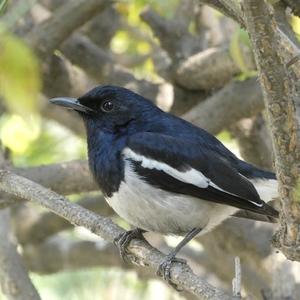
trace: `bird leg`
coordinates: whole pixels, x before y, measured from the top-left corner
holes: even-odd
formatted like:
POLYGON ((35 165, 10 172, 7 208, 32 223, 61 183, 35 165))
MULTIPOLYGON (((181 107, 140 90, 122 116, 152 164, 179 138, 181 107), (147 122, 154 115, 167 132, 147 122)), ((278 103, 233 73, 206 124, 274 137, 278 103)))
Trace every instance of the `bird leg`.
POLYGON ((180 250, 190 241, 203 229, 199 228, 194 228, 186 235, 180 243, 176 246, 174 250, 169 253, 163 260, 160 264, 157 270, 157 275, 163 277, 163 279, 167 281, 169 285, 170 285, 178 291, 182 291, 178 287, 178 286, 171 282, 171 278, 170 274, 171 266, 173 262, 177 262, 181 263, 186 264, 186 260, 178 258, 175 257, 180 250))
POLYGON ((132 239, 140 239, 145 240, 143 233, 146 232, 146 231, 139 228, 135 228, 135 229, 127 231, 126 231, 118 236, 118 237, 114 239, 114 244, 118 247, 121 258, 126 262, 128 262, 127 255, 127 248, 132 239))

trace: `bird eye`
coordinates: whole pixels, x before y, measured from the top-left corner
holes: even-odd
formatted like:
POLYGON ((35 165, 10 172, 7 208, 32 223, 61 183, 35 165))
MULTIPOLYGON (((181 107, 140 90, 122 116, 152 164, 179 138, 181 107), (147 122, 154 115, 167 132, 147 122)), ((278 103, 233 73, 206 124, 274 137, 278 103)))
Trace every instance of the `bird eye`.
POLYGON ((111 111, 114 107, 114 105, 112 101, 108 100, 108 101, 103 102, 101 106, 101 110, 105 112, 107 112, 111 111))

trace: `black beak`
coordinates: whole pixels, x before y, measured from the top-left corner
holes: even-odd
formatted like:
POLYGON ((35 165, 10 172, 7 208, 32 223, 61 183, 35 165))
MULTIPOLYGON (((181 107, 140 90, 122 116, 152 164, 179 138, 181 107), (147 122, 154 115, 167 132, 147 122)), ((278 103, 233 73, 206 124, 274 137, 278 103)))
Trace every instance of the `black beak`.
POLYGON ((76 98, 63 97, 59 97, 57 98, 53 98, 49 100, 51 103, 68 108, 78 111, 87 113, 90 112, 95 112, 94 110, 88 107, 81 104, 80 103, 76 98))

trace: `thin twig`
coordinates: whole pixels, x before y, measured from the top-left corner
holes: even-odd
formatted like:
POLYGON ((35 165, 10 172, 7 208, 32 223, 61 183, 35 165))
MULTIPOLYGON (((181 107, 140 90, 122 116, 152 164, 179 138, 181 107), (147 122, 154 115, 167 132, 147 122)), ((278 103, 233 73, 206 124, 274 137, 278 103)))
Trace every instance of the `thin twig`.
POLYGON ((233 290, 233 295, 234 299, 238 299, 237 300, 241 299, 241 266, 240 259, 239 257, 235 257, 235 276, 232 282, 233 290))

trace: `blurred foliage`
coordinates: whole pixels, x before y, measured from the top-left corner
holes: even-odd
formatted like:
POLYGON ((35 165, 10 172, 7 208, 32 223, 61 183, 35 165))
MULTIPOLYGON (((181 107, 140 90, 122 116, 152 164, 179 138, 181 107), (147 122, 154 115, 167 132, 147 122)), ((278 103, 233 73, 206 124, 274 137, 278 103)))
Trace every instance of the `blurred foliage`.
POLYGON ((239 28, 235 32, 232 37, 231 40, 229 47, 230 54, 232 58, 241 71, 241 72, 238 77, 239 80, 244 80, 250 77, 252 77, 257 76, 257 72, 256 70, 252 70, 247 67, 247 63, 245 61, 245 53, 246 51, 250 53, 251 53, 251 44, 249 36, 247 32, 243 29, 239 28))
MULTIPOLYGON (((134 0, 136 1, 121 2, 117 4, 117 7, 120 14, 127 17, 129 24, 134 25, 141 25, 141 21, 139 17, 140 12, 147 6, 151 6, 151 8, 155 10, 160 14, 169 19, 173 17, 174 13, 179 2, 179 0, 170 0, 166 1, 156 0, 134 0)), ((141 26, 146 26, 145 24, 141 26)))
POLYGON ((178 300, 183 299, 176 291, 166 288, 165 284, 158 280, 150 280, 146 282, 140 279, 134 271, 130 272, 125 272, 116 268, 93 268, 95 269, 67 272, 51 275, 41 276, 33 274, 31 276, 33 282, 38 289, 43 300, 88 300, 92 299, 99 300, 104 300, 108 299, 113 300, 154 300, 158 299, 169 300, 178 300))
POLYGON ((86 157, 86 146, 83 139, 73 135, 70 131, 54 123, 42 121, 39 117, 36 116, 26 120, 17 115, 8 115, 6 114, 0 118, 0 137, 3 143, 10 151, 13 164, 20 167, 54 163, 60 161, 64 161, 86 157))
POLYGON ((38 61, 30 48, 20 39, 9 33, 0 27, 0 36, 1 40, 0 49, 0 93, 7 107, 10 111, 21 115, 25 117, 30 113, 36 112, 38 108, 38 97, 41 87, 41 79, 38 61))
POLYGON ((297 37, 300 42, 300 18, 296 16, 293 15, 291 18, 290 22, 293 29, 296 34, 297 37))
POLYGON ((120 270, 112 268, 108 269, 102 268, 94 268, 96 269, 78 271, 66 272, 50 275, 45 275, 41 276, 33 274, 31 276, 33 282, 40 292, 41 298, 44 300, 58 300, 62 299, 69 300, 90 300, 92 295, 94 300, 102 300, 106 299, 115 300, 138 300, 142 299, 146 300, 163 299, 179 299, 179 297, 174 296, 175 292, 169 291, 165 289, 163 284, 157 281, 151 281, 147 283, 137 278, 136 272, 124 272, 120 270), (164 289, 164 295, 162 292, 164 289))
POLYGON ((11 150, 13 161, 15 156, 22 155, 28 150, 31 145, 38 137, 40 133, 40 123, 38 115, 37 117, 39 98, 39 94, 41 86, 41 80, 38 61, 30 48, 20 39, 11 34, 2 26, 0 28, 0 94, 2 102, 8 113, 2 115, 0 121, 0 136, 3 144, 11 150))
POLYGON ((40 133, 40 128, 37 118, 25 121, 24 119, 17 115, 3 115, 0 123, 1 129, 0 136, 3 143, 6 146, 17 154, 22 154, 29 147, 30 143, 36 139, 40 133))
POLYGON ((5 12, 8 2, 7 0, 0 0, 0 16, 5 12))
POLYGON ((219 140, 237 156, 241 158, 241 157, 238 144, 237 141, 231 134, 228 130, 223 130, 216 136, 219 140))
MULTIPOLYGON (((136 30, 139 31, 141 36, 148 36, 153 38, 153 34, 149 27, 143 22, 141 20, 139 16, 141 12, 147 5, 149 6, 163 16, 169 19, 173 17, 176 8, 180 0, 161 1, 157 0, 152 0, 148 1, 144 0, 137 0, 133 1, 116 3, 117 10, 120 14, 127 22, 131 26, 136 30)), ((150 54, 151 48, 150 44, 142 38, 139 38, 131 32, 127 30, 119 30, 115 35, 111 41, 111 47, 112 51, 118 54, 125 54, 133 57, 150 54)), ((138 78, 144 78, 157 81, 158 77, 154 70, 153 60, 149 58, 142 63, 132 68, 132 70, 138 78)), ((158 41, 154 38, 156 42, 158 41)))
POLYGON ((300 202, 300 179, 298 179, 294 192, 296 194, 294 195, 296 200, 299 202, 300 202))

